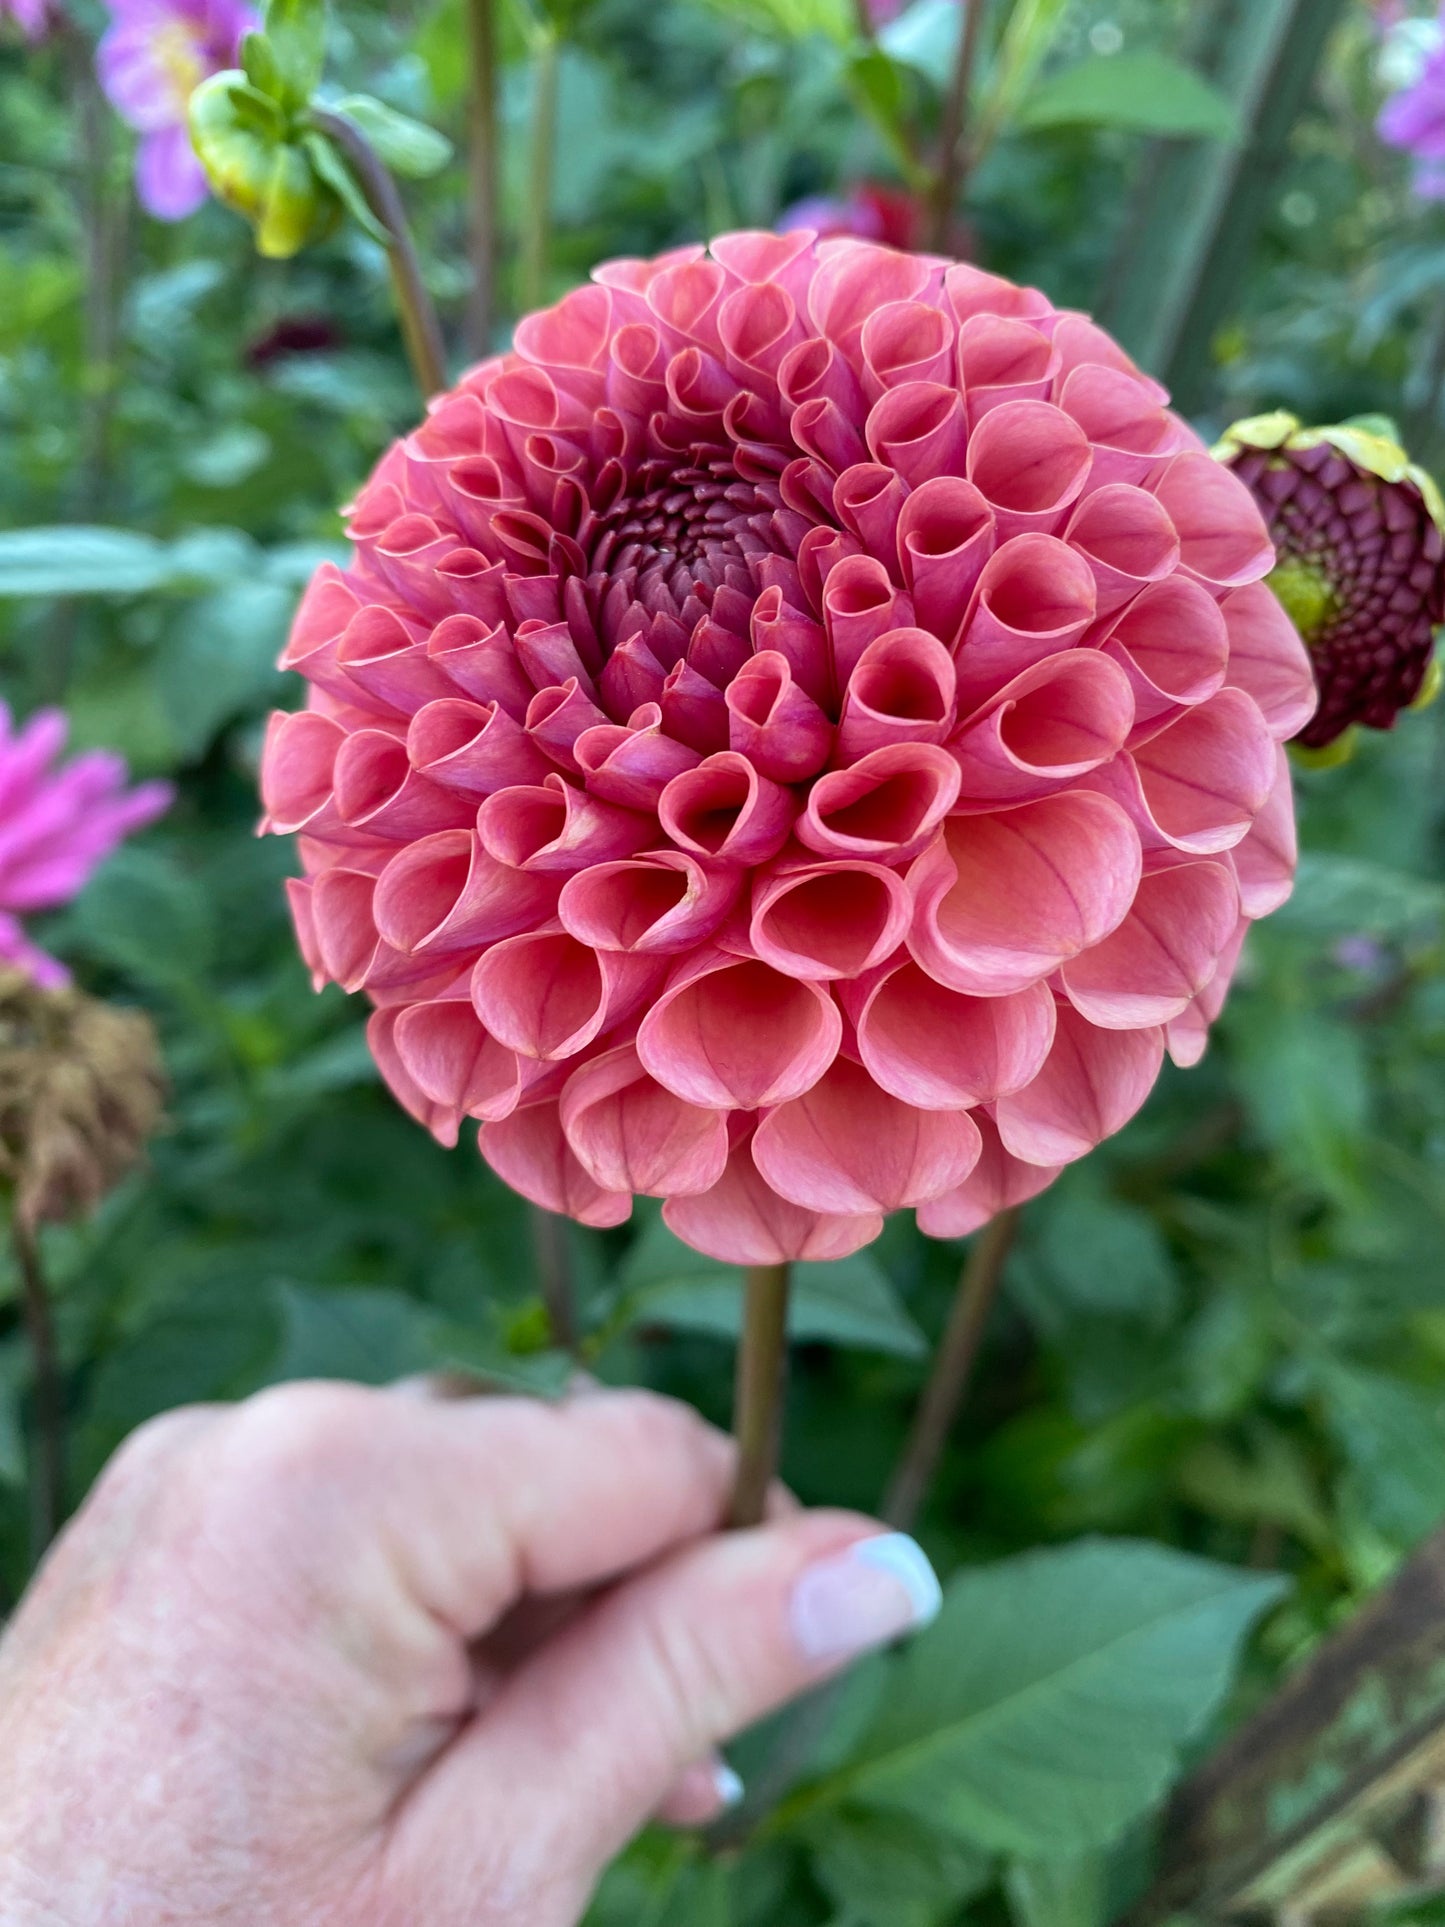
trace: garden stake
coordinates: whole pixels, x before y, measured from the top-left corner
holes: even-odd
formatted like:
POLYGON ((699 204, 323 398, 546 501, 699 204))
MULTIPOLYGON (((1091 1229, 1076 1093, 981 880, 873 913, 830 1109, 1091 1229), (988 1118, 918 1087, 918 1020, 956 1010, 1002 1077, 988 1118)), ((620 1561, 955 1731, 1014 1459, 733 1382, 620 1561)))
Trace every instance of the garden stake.
POLYGON ((497 35, 493 0, 469 0, 468 20, 471 85, 469 117, 469 250, 472 278, 465 319, 465 346, 469 356, 480 357, 489 350, 494 310, 498 215, 497 35))
POLYGON ((446 380, 444 348, 439 321, 422 277, 420 266, 397 185, 366 136, 344 115, 314 106, 310 111, 311 123, 334 143, 351 166, 367 205, 388 234, 387 252, 395 298, 407 353, 419 389, 425 402, 442 389, 446 380))
POLYGON ((1018 1228, 1020 1208, 1016 1206, 1001 1212, 979 1231, 965 1265, 907 1443, 891 1481, 880 1516, 898 1529, 909 1530, 916 1520, 949 1437, 963 1405, 987 1323, 1018 1228))
POLYGON ((787 1370, 787 1315, 790 1266, 786 1263, 747 1268, 743 1331, 737 1362, 734 1429, 740 1456, 729 1521, 734 1528, 748 1528, 763 1522, 767 1496, 778 1468, 787 1370))

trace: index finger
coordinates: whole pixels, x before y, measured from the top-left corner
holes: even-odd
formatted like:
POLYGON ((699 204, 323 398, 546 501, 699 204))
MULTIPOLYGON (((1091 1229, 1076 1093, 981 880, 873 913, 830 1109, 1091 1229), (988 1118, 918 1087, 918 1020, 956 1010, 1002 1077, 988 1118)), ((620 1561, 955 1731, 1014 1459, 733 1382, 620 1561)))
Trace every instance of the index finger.
POLYGON ((480 1637, 520 1598, 603 1584, 721 1525, 736 1457, 732 1442, 684 1404, 643 1390, 592 1391, 556 1404, 516 1397, 432 1401, 390 1391, 318 1384, 280 1387, 239 1409, 222 1447, 238 1485, 267 1481, 283 1486, 287 1500, 271 1516, 292 1521, 291 1555, 327 1560, 342 1520, 347 1537, 383 1551, 414 1597, 467 1641, 480 1637))

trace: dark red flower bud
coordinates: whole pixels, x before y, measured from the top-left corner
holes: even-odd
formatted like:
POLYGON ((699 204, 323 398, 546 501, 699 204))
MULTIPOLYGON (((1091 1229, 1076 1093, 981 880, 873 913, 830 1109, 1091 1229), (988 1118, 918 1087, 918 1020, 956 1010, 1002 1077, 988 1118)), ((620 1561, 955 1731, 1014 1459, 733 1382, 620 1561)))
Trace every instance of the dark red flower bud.
POLYGON ((1253 491, 1280 556, 1269 582, 1309 648, 1320 690, 1320 707, 1295 740, 1310 750, 1334 745, 1354 724, 1392 729, 1400 711, 1431 700, 1439 680, 1433 666, 1435 630, 1445 617, 1445 507, 1432 477, 1410 462, 1388 424, 1371 419, 1329 428, 1305 428, 1290 414, 1280 412, 1239 422, 1229 430, 1214 452, 1253 491))

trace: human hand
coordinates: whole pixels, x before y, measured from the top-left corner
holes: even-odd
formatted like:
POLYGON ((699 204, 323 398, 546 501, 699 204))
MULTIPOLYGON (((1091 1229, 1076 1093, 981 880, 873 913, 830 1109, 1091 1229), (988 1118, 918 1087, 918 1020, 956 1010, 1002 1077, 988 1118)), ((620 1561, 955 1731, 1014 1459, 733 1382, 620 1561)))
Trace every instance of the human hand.
POLYGON ((608 1861, 653 1813, 696 1825, 717 1815, 733 1790, 713 1748, 851 1658, 931 1616, 938 1588, 918 1548, 855 1514, 799 1511, 780 1495, 771 1522, 754 1532, 719 1533, 734 1465, 732 1445, 685 1406, 642 1392, 587 1392, 560 1405, 317 1384, 279 1387, 236 1407, 187 1409, 148 1424, 122 1448, 49 1558, 0 1647, 0 1918, 10 1927, 542 1927, 571 1927, 608 1861))

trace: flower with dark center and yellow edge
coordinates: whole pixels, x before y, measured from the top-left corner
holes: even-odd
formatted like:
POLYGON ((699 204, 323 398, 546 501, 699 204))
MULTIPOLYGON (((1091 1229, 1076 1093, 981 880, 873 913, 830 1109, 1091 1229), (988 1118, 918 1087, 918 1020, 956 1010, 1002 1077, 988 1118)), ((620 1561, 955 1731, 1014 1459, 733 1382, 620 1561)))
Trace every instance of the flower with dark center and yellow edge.
POLYGON ((1333 427, 1305 428, 1294 415, 1281 411, 1235 423, 1213 451, 1249 487, 1265 517, 1279 557, 1268 582, 1309 648, 1320 692, 1319 707, 1294 741, 1318 751, 1339 743, 1353 724, 1390 730, 1401 711, 1430 701, 1440 677, 1433 660, 1436 627, 1445 619, 1445 504, 1431 476, 1410 461, 1389 422, 1367 417, 1333 427))

